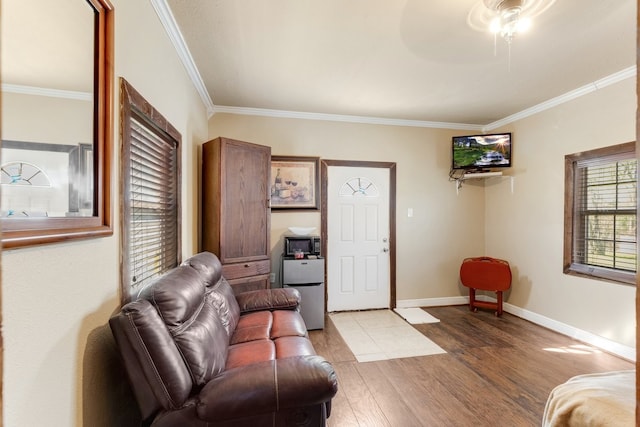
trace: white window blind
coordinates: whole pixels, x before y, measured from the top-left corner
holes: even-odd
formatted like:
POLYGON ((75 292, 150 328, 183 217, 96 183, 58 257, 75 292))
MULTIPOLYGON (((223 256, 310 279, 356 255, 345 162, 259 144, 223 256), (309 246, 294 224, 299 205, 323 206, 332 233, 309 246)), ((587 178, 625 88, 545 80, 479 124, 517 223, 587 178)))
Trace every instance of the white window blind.
POLYGON ((579 272, 607 278, 617 277, 607 275, 606 271, 626 273, 635 273, 637 269, 637 236, 636 232, 637 220, 636 216, 637 202, 637 163, 634 152, 626 151, 602 156, 578 158, 573 165, 573 238, 571 256, 571 267, 579 272))
POLYGON ((125 80, 120 78, 122 138, 121 155, 121 238, 122 245, 121 262, 121 282, 123 304, 134 299, 142 290, 167 271, 177 266, 180 261, 180 216, 180 133, 125 80))
POLYGON ((177 178, 177 152, 175 142, 165 135, 134 116, 131 120, 131 139, 129 169, 130 177, 130 213, 128 217, 130 233, 129 238, 129 255, 132 287, 141 289, 165 271, 175 266, 177 258, 178 221, 177 178))
POLYGON ((574 247, 574 262, 590 265, 636 272, 636 163, 636 159, 614 160, 606 162, 578 162, 576 172, 576 206, 575 227, 577 238, 574 247))

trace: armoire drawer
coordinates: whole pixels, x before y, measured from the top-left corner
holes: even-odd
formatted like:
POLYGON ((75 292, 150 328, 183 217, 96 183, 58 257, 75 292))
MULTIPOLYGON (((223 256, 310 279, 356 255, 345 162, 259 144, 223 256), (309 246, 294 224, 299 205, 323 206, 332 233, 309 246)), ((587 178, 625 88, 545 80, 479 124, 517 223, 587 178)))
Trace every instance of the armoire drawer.
POLYGON ((233 291, 236 295, 243 292, 256 290, 263 289, 267 289, 270 287, 269 278, 269 274, 253 276, 228 280, 229 283, 233 291))
POLYGON ((267 274, 270 272, 271 262, 268 258, 267 260, 253 261, 231 264, 224 264, 222 267, 223 276, 228 280, 245 277, 267 274))

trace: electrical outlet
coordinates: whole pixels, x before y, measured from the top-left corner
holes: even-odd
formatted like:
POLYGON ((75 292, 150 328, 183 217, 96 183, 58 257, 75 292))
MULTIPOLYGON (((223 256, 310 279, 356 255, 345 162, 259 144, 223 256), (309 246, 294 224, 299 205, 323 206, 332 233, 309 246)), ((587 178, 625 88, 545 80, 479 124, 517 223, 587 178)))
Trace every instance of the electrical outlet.
POLYGON ((275 283, 276 279, 276 274, 274 273, 270 273, 270 283, 275 283))

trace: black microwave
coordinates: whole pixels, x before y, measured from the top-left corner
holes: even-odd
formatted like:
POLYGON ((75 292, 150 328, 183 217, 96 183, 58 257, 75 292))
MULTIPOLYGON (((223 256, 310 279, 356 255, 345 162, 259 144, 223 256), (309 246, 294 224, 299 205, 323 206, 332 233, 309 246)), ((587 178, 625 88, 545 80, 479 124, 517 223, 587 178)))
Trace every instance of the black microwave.
POLYGON ((321 249, 320 236, 284 236, 284 246, 285 256, 295 256, 295 252, 301 252, 305 255, 313 255, 320 256, 321 249))

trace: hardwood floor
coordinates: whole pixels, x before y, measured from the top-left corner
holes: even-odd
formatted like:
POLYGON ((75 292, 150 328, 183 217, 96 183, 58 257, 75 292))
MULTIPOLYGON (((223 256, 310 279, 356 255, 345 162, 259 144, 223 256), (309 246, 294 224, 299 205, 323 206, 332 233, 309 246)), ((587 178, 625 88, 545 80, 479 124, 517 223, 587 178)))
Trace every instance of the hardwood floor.
POLYGON ((557 385, 575 375, 613 370, 634 369, 634 364, 507 313, 498 318, 486 309, 472 314, 466 306, 426 307, 427 312, 440 319, 440 323, 413 325, 445 350, 446 354, 372 362, 358 363, 327 316, 324 330, 309 332, 311 339, 317 352, 332 362, 338 376, 339 390, 332 402, 332 411, 327 425, 331 427, 360 426, 364 427, 387 426, 397 427, 426 426, 540 426, 547 395, 557 385))

